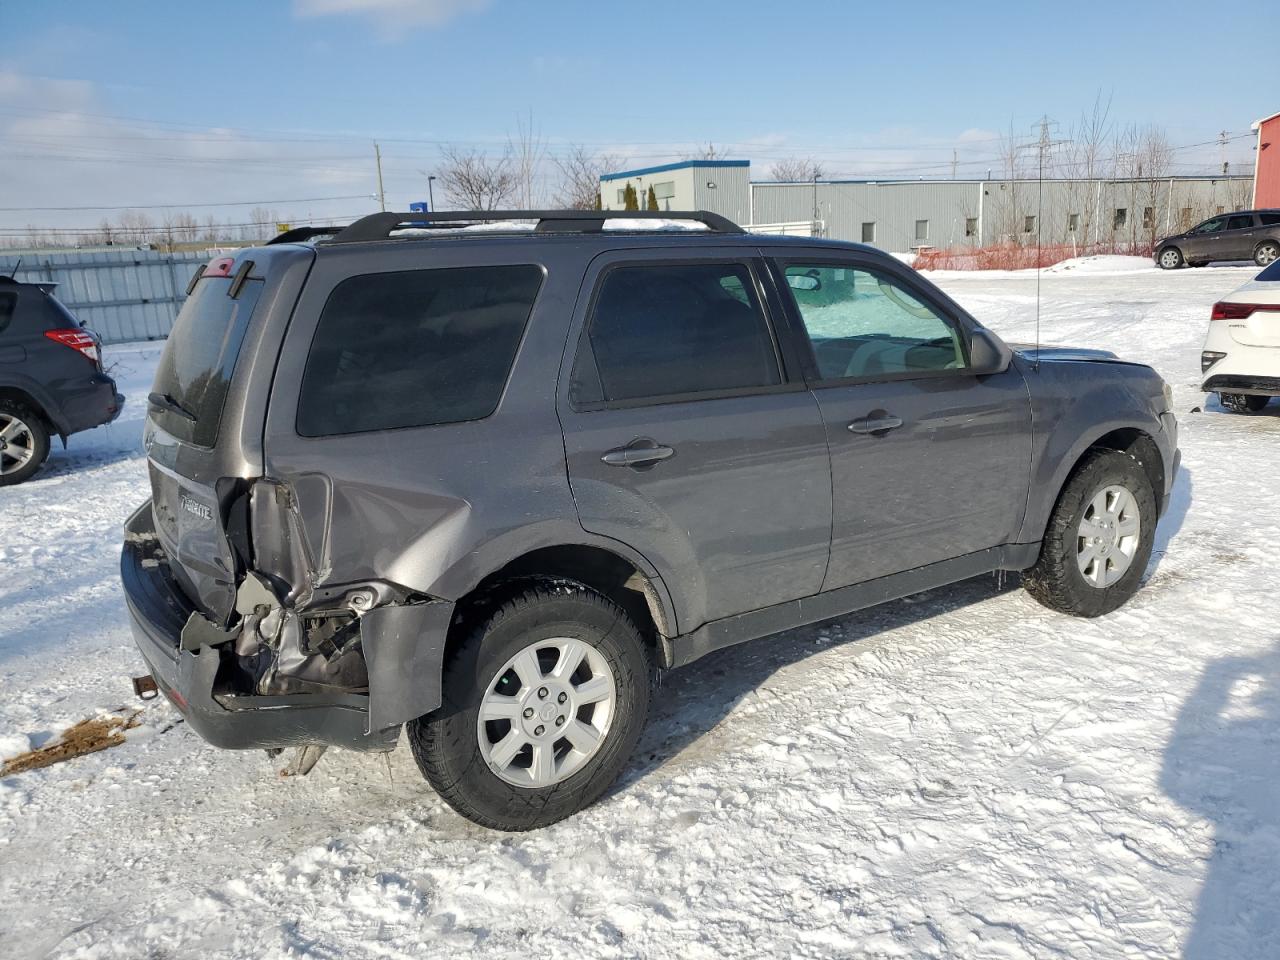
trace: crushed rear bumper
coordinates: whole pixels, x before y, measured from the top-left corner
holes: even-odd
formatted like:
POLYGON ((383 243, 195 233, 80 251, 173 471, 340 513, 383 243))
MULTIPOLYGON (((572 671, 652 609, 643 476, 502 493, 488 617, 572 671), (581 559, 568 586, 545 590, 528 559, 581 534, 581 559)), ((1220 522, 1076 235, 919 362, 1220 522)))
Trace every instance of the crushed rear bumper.
POLYGON ((150 500, 126 521, 126 536, 121 558, 121 577, 135 642, 157 685, 196 733, 215 746, 233 749, 268 748, 321 744, 368 751, 393 749, 399 736, 399 724, 369 731, 369 697, 357 694, 307 694, 283 696, 239 696, 218 693, 216 684, 221 660, 220 649, 206 645, 194 651, 181 649, 181 635, 191 617, 201 618, 174 582, 153 531, 150 500))

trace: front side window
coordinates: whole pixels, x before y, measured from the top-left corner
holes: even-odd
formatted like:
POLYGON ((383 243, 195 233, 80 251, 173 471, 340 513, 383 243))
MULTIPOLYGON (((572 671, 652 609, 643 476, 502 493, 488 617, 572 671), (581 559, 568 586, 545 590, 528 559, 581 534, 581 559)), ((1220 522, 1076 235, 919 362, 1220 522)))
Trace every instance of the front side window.
POLYGON ((741 263, 685 263, 618 266, 603 273, 588 326, 589 351, 581 351, 573 375, 574 403, 633 401, 721 391, 751 390, 780 384, 781 377, 774 344, 748 267, 741 263))
POLYGON ((321 312, 302 378, 296 425, 299 436, 316 437, 485 419, 496 409, 544 276, 539 265, 498 266, 431 269, 361 275, 344 280, 334 288, 321 312))
POLYGON ((896 376, 963 368, 967 362, 958 329, 914 296, 902 283, 874 271, 821 264, 791 264, 785 267, 786 284, 795 302, 813 350, 819 377, 823 380, 896 376))
POLYGON ((1193 232, 1198 235, 1218 232, 1224 228, 1227 221, 1227 217, 1215 217, 1197 226, 1193 232))

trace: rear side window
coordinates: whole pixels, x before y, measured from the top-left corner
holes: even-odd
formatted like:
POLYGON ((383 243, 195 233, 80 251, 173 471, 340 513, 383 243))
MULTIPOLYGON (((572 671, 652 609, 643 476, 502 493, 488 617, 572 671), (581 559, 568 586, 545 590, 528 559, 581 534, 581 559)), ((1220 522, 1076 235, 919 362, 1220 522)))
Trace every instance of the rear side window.
POLYGON ((246 329, 263 287, 262 280, 247 280, 235 300, 228 295, 233 279, 220 277, 207 277, 200 280, 184 305, 167 340, 154 383, 154 391, 167 399, 165 406, 153 405, 150 414, 167 431, 180 440, 202 447, 212 447, 217 438, 224 402, 246 329))
POLYGON ((9 326, 15 310, 17 297, 15 293, 9 292, 5 293, 0 293, 0 333, 3 333, 9 326))
POLYGON ((304 369, 296 422, 298 435, 314 437, 479 420, 492 414, 498 404, 543 279, 543 269, 535 265, 429 269, 355 276, 337 284, 323 308, 304 369))
POLYGON ((1261 223, 1265 226, 1280 226, 1280 213, 1262 213, 1260 215, 1261 223))
POLYGON ((776 351, 747 265, 739 263, 637 265, 611 268, 602 276, 588 330, 589 356, 580 356, 573 377, 573 402, 627 401, 766 387, 781 383, 776 351))

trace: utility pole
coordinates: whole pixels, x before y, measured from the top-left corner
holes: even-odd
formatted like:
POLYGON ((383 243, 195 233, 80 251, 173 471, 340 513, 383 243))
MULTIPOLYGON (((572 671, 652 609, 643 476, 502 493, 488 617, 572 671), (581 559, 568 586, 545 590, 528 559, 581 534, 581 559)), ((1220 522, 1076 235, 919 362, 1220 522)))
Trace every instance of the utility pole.
POLYGON ((957 165, 958 163, 957 150, 953 147, 953 155, 951 168, 952 179, 955 180, 957 175, 957 165))
POLYGON ((378 143, 374 141, 376 167, 377 167, 378 191, 378 195, 381 211, 385 212, 386 208, 380 152, 380 148, 378 143))
POLYGON ((1228 140, 1228 132, 1224 128, 1219 135, 1220 157, 1223 174, 1226 175, 1228 170, 1228 162, 1226 158, 1226 151, 1228 140))

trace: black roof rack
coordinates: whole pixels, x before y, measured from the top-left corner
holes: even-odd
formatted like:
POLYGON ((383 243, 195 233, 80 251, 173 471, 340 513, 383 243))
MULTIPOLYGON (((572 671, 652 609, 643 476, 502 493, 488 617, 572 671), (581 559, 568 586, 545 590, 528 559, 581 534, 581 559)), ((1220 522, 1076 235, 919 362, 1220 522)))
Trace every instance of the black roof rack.
MULTIPOLYGON (((336 243, 354 242, 388 239, 395 230, 417 228, 436 229, 457 225, 513 220, 536 220, 535 233, 597 233, 603 231, 604 220, 683 220, 703 223, 712 233, 743 234, 742 228, 725 217, 706 211, 604 211, 578 210, 496 210, 492 211, 457 211, 400 213, 386 212, 365 216, 338 232, 331 242, 336 243)), ((276 238, 271 242, 290 242, 282 239, 298 231, 291 231, 276 238)))
POLYGON ((264 245, 305 242, 318 236, 322 236, 338 234, 345 229, 345 225, 335 225, 331 226, 307 226, 294 228, 278 234, 267 241, 264 245))

